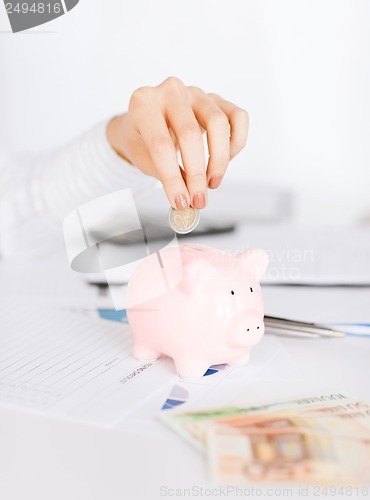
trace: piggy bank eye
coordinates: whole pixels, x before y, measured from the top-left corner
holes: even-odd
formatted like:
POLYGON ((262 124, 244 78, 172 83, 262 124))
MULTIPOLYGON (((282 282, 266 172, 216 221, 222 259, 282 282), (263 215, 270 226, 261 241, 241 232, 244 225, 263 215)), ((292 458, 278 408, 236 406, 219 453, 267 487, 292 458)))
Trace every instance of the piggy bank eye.
POLYGON ((250 292, 253 292, 253 288, 251 286, 250 288, 250 292))
POLYGON ((234 291, 232 289, 231 291, 231 295, 234 295, 234 291))

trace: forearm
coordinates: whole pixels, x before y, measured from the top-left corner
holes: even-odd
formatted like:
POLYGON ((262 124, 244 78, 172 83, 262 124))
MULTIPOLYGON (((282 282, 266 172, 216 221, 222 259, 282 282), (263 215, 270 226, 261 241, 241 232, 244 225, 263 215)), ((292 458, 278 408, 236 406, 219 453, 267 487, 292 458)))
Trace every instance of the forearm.
POLYGON ((110 145, 106 136, 106 123, 101 123, 65 147, 8 165, 4 176, 0 204, 0 238, 2 245, 2 255, 9 256, 45 252, 61 244, 62 240, 62 220, 69 211, 86 202, 104 194, 128 187, 135 193, 148 189, 157 182, 144 174, 117 155, 110 145))

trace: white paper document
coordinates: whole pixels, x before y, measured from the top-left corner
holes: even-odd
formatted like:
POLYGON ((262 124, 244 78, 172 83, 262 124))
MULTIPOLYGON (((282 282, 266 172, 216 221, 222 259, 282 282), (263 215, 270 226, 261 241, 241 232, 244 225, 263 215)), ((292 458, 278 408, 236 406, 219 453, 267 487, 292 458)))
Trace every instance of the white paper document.
POLYGON ((213 406, 232 403, 243 390, 244 386, 259 380, 289 378, 296 376, 296 366, 277 339, 266 335, 252 353, 250 363, 244 367, 230 367, 223 365, 211 367, 199 381, 186 381, 177 376, 172 360, 165 357, 153 363, 136 361, 132 355, 132 335, 128 325, 87 316, 83 314, 32 305, 19 304, 10 301, 2 303, 0 318, 0 406, 15 406, 23 410, 46 414, 60 418, 78 420, 98 425, 130 428, 129 423, 135 421, 142 430, 157 432, 158 426, 154 420, 160 411, 170 411, 181 405, 183 409, 196 407, 204 404, 213 406))
POLYGON ((55 309, 3 306, 0 318, 0 405, 15 405, 28 410, 46 412, 57 416, 88 421, 105 425, 111 425, 128 415, 139 407, 146 399, 173 382, 177 377, 169 360, 165 359, 152 363, 146 363, 135 360, 132 355, 132 335, 127 325, 90 318, 76 313, 59 311, 55 309))
POLYGON ((161 415, 165 416, 174 412, 198 411, 203 409, 233 405, 243 396, 262 387, 265 399, 274 392, 274 387, 299 382, 301 385, 305 378, 278 338, 271 335, 265 335, 259 344, 253 349, 249 363, 241 367, 232 367, 225 365, 216 365, 209 369, 206 375, 197 380, 186 380, 178 378, 170 388, 165 388, 157 394, 154 399, 147 399, 143 405, 138 408, 123 421, 117 424, 117 428, 123 431, 154 436, 171 437, 170 430, 157 418, 161 415))
MULTIPOLYGON (((239 252, 247 248, 260 247, 267 251, 269 258, 269 266, 262 280, 263 284, 336 285, 370 285, 370 230, 366 227, 322 227, 316 228, 300 227, 289 224, 259 225, 246 225, 239 226, 231 239, 229 235, 214 235, 208 243, 214 247, 233 252, 239 252)), ((206 238, 198 237, 192 237, 192 242, 207 244, 206 238)))

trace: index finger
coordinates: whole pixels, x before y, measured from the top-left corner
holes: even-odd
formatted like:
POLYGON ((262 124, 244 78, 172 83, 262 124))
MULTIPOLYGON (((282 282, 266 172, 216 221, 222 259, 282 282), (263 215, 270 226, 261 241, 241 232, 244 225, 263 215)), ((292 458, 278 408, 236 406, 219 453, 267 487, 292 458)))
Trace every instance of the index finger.
POLYGON ((164 189, 172 207, 182 210, 188 207, 190 202, 188 191, 179 169, 176 150, 165 120, 161 106, 155 99, 151 99, 143 106, 137 106, 132 112, 136 126, 147 148, 154 165, 158 179, 162 182, 164 189))

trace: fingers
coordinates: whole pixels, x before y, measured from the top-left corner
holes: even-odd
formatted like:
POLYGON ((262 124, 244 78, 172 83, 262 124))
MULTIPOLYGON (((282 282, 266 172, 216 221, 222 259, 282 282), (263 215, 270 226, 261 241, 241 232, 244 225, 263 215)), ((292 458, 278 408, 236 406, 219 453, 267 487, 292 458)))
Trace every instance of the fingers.
POLYGON ((210 188, 217 188, 221 183, 223 177, 228 166, 230 158, 230 127, 228 119, 226 115, 212 99, 199 89, 193 89, 193 109, 199 123, 206 130, 209 154, 209 159, 207 169, 207 183, 210 188))
POLYGON ((192 109, 187 89, 184 85, 180 84, 170 92, 167 95, 165 103, 165 113, 170 126, 178 142, 184 168, 184 176, 189 193, 192 207, 201 209, 205 207, 207 202, 207 188, 203 138, 200 128, 192 109))
POLYGON ((172 139, 160 104, 153 94, 151 89, 144 88, 136 90, 131 99, 129 111, 149 153, 155 169, 155 175, 162 183, 167 196, 170 202, 173 207, 181 210, 189 206, 190 201, 188 191, 178 166, 177 156, 175 146, 172 139))
POLYGON ((120 120, 121 125, 118 136, 110 130, 111 143, 119 153, 140 168, 143 172, 156 177, 162 182, 169 201, 174 208, 183 209, 190 205, 196 208, 205 208, 207 201, 207 187, 217 188, 220 184, 230 161, 246 144, 248 129, 248 116, 247 112, 215 94, 207 94, 195 87, 186 87, 179 79, 170 77, 156 87, 143 87, 134 92, 131 99, 127 118, 120 120), (202 129, 206 130, 209 155, 207 169, 205 163, 202 129), (183 168, 178 168, 177 147, 181 153, 183 168))
POLYGON ((230 124, 230 159, 234 158, 244 147, 246 145, 249 126, 249 117, 247 111, 225 100, 221 97, 215 94, 207 94, 210 98, 226 115, 230 124))

